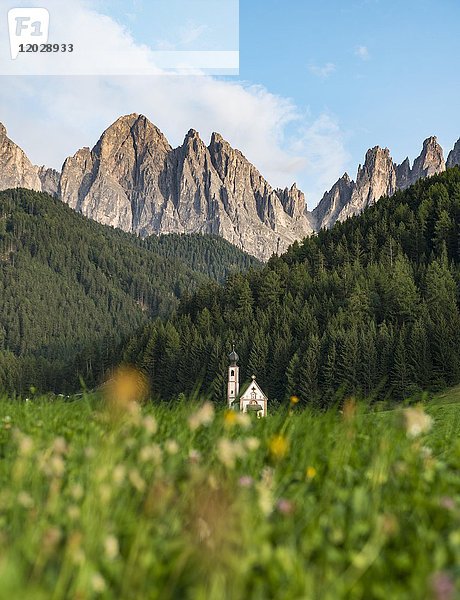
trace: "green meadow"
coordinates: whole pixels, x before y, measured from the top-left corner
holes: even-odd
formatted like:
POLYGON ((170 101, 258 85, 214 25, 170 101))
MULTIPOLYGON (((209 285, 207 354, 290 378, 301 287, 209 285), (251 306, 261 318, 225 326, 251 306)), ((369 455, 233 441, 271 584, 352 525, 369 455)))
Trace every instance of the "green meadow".
POLYGON ((446 599, 459 597, 460 557, 460 392, 457 388, 435 398, 422 407, 377 412, 349 401, 340 409, 321 413, 299 408, 293 401, 261 421, 206 404, 181 402, 173 405, 114 406, 93 395, 75 399, 32 398, 28 401, 0 400, 0 594, 1 600, 122 599, 332 599, 446 599))

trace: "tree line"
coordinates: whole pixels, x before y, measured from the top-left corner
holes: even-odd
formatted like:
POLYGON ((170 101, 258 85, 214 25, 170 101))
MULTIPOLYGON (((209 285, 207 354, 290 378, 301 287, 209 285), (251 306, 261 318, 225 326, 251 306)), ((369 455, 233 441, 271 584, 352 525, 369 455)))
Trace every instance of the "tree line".
POLYGON ((136 364, 149 375, 154 395, 167 400, 199 389, 212 395, 216 401, 223 401, 226 393, 227 358, 232 342, 236 343, 244 380, 254 373, 270 399, 282 401, 291 395, 299 396, 304 403, 325 407, 334 402, 338 392, 365 397, 402 399, 424 390, 437 390, 460 382, 460 324, 459 301, 460 267, 460 168, 454 168, 441 175, 417 182, 414 186, 389 198, 384 198, 361 214, 292 246, 284 256, 272 258, 264 269, 250 269, 246 274, 231 274, 224 285, 210 282, 183 298, 173 317, 151 321, 131 338, 124 351, 125 360, 136 364))
POLYGON ((23 393, 32 386, 44 391, 65 392, 79 390, 81 378, 90 387, 97 383, 104 371, 121 359, 120 353, 125 339, 151 319, 157 317, 165 318, 178 308, 180 299, 198 285, 208 285, 211 277, 222 282, 231 271, 241 271, 259 263, 222 239, 203 236, 161 236, 145 240, 99 224, 76 213, 66 205, 48 195, 21 189, 0 192, 0 390, 23 393))

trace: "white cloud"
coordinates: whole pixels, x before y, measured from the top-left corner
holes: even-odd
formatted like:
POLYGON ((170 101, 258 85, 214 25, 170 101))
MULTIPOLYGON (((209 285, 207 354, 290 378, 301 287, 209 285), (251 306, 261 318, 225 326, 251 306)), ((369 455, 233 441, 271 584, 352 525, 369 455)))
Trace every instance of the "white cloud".
POLYGON ((355 55, 364 61, 370 60, 371 57, 368 48, 365 46, 358 46, 355 51, 355 55))
POLYGON ((329 77, 333 73, 335 72, 336 68, 334 63, 329 62, 320 66, 312 63, 308 66, 308 70, 317 77, 325 79, 329 77))
MULTIPOLYGON (((310 207, 317 202, 325 189, 330 187, 343 172, 348 159, 338 123, 327 114, 313 116, 301 110, 289 99, 271 93, 263 87, 205 76, 158 75, 146 77, 4 77, 0 89, 0 119, 7 127, 10 137, 24 148, 34 163, 60 168, 64 159, 83 146, 93 146, 104 129, 121 115, 136 112, 143 113, 163 131, 173 146, 182 143, 185 133, 191 128, 197 129, 207 143, 213 130, 218 131, 235 147, 240 149, 273 186, 290 186, 295 180, 307 194, 310 207)), ((146 60, 145 46, 137 47, 131 36, 119 38, 118 55, 128 48, 132 58, 139 51, 139 60, 146 60)), ((98 35, 103 35, 105 30, 114 26, 110 18, 96 15, 92 27, 98 28, 98 35)))

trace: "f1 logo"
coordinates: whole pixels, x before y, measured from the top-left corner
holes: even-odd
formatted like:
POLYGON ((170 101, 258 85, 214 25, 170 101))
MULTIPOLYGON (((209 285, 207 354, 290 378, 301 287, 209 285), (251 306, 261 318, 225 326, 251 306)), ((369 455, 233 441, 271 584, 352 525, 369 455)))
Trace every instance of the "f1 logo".
POLYGON ((48 41, 50 14, 46 8, 15 8, 8 11, 8 20, 11 56, 14 61, 18 56, 21 44, 34 43, 47 43, 48 41))

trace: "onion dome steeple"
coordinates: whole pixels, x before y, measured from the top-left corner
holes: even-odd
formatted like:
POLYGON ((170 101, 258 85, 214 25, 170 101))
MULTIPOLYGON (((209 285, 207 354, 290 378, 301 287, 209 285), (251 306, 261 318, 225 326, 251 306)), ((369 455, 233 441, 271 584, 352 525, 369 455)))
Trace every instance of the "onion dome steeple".
POLYGON ((234 343, 232 347, 232 351, 229 355, 229 359, 231 366, 236 366, 239 360, 239 357, 235 350, 235 346, 234 343))

